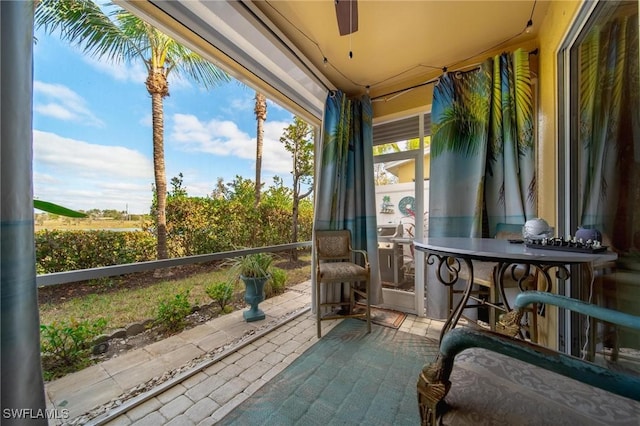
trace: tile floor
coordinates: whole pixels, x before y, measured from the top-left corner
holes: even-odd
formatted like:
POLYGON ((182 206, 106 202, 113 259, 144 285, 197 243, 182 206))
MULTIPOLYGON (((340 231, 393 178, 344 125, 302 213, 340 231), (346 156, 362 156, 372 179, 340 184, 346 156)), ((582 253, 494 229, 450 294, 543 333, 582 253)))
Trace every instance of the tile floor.
MULTIPOLYGON (((49 408, 67 408, 71 418, 53 424, 128 425, 209 425, 214 424, 282 370, 317 341, 315 319, 310 310, 310 282, 306 282, 281 295, 262 302, 260 306, 267 316, 266 320, 250 323, 244 322, 241 310, 213 320, 164 340, 101 363, 47 384, 45 388, 49 408), (144 385, 145 391, 129 399, 118 400, 123 393, 144 385), (174 372, 173 376, 150 389, 148 385, 170 371, 174 372)), ((408 315, 400 327, 401 331, 438 339, 442 325, 440 321, 408 315)), ((323 321, 323 335, 336 325, 338 321, 323 321)))

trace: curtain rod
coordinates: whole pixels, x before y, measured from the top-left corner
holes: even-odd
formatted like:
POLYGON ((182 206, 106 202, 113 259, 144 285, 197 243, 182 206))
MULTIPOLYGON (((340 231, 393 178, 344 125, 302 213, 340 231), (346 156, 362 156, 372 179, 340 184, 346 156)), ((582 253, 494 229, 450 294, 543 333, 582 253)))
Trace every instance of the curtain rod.
MULTIPOLYGON (((390 96, 400 94, 426 85, 435 83, 439 81, 440 77, 435 78, 428 81, 411 86, 381 95, 375 97, 370 99, 373 101, 390 96)), ((466 73, 475 71, 479 69, 479 64, 474 64, 472 69, 463 71, 445 71, 447 72, 462 73, 466 73)), ((529 55, 538 55, 538 48, 537 48, 529 52, 529 55)), ((446 70, 446 66, 444 69, 446 70)), ((462 69, 467 67, 463 67, 462 69)))

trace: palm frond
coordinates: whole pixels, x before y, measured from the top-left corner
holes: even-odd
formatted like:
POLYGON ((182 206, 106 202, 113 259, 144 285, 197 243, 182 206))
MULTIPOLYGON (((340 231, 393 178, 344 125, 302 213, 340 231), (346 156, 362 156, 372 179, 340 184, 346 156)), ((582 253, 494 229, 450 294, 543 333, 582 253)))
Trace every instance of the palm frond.
POLYGON ((128 60, 139 53, 138 49, 115 22, 95 3, 89 0, 41 0, 37 5, 34 17, 35 28, 43 28, 47 33, 59 32, 62 39, 83 49, 85 53, 98 58, 104 58, 113 62, 119 62, 128 60))
POLYGON ((80 47, 88 54, 115 62, 129 62, 139 58, 149 70, 167 68, 166 76, 171 71, 191 79, 207 88, 212 88, 222 83, 230 81, 230 77, 222 70, 144 21, 121 8, 115 7, 108 15, 93 0, 43 0, 38 3, 35 14, 35 28, 43 27, 49 33, 59 31, 62 39, 80 47))
POLYGON ((197 53, 178 43, 174 42, 167 45, 167 58, 178 73, 186 75, 194 81, 201 83, 206 88, 212 88, 218 86, 223 83, 229 82, 231 79, 229 75, 197 53))
POLYGON ((83 218, 88 216, 83 213, 75 211, 53 203, 40 200, 34 200, 34 208, 50 213, 55 214, 62 216, 76 218, 83 218))
POLYGON ((117 23, 121 31, 123 36, 130 40, 131 45, 134 46, 138 57, 146 62, 151 54, 152 44, 152 36, 154 29, 151 25, 143 21, 134 15, 122 9, 116 9, 110 15, 117 23))

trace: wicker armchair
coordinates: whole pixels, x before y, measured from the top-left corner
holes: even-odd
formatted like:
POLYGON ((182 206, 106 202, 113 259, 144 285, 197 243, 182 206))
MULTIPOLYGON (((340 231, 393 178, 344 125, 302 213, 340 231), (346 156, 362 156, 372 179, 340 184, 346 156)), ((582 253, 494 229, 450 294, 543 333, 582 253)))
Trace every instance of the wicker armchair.
POLYGON ((315 251, 317 260, 316 277, 316 301, 317 335, 321 338, 321 321, 325 320, 352 317, 366 318, 367 332, 371 333, 370 294, 370 269, 367 252, 363 250, 354 250, 351 245, 351 234, 349 230, 316 230, 315 235, 315 251), (321 287, 335 283, 349 284, 349 300, 342 300, 342 296, 338 301, 321 300, 321 287), (366 300, 366 308, 356 307, 356 296, 366 300), (364 266, 355 263, 355 254, 362 255, 364 266))

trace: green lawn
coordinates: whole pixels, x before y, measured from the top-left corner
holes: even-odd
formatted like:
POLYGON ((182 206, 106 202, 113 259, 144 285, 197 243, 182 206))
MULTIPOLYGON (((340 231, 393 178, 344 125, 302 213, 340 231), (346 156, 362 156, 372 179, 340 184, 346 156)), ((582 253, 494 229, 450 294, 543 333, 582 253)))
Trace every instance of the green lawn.
MULTIPOLYGON (((205 287, 213 282, 228 280, 230 276, 226 270, 217 269, 206 273, 199 273, 183 279, 168 279, 152 284, 146 284, 137 288, 127 288, 125 279, 100 279, 91 284, 97 288, 95 292, 75 297, 71 296, 55 302, 41 303, 40 308, 40 324, 50 324, 55 321, 69 321, 70 319, 94 321, 104 317, 107 321, 107 329, 111 330, 125 326, 130 323, 155 318, 160 301, 185 291, 189 290, 189 300, 192 305, 200 305, 212 302, 205 292, 205 287)), ((300 255, 300 261, 298 266, 290 269, 285 266, 286 262, 275 262, 275 266, 281 267, 287 271, 287 286, 294 285, 305 281, 311 278, 310 254, 300 255)), ((236 286, 236 291, 239 295, 243 290, 243 284, 239 282, 236 286)))

